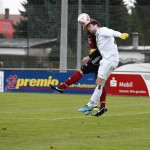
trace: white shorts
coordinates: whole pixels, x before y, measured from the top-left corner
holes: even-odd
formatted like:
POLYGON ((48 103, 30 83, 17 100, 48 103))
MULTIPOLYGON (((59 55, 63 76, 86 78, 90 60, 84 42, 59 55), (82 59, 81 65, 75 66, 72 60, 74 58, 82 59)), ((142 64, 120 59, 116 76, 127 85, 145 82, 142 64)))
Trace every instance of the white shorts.
POLYGON ((103 59, 100 61, 100 65, 98 71, 98 77, 100 77, 102 79, 107 80, 112 71, 117 67, 119 62, 113 60, 107 59, 103 59))

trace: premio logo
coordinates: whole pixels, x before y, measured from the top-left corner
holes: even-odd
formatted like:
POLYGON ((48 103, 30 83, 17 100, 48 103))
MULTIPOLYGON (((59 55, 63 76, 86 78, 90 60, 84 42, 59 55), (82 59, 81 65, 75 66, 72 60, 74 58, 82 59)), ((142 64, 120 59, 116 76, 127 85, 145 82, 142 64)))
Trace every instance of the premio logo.
POLYGON ((53 79, 52 76, 49 76, 47 79, 43 78, 38 79, 40 78, 18 78, 17 75, 10 75, 6 81, 8 83, 5 88, 5 90, 8 89, 20 89, 22 87, 49 87, 50 84, 54 85, 58 85, 59 83, 58 79, 53 79))
POLYGON ((7 78, 6 82, 8 83, 5 88, 5 90, 8 89, 15 89, 17 82, 17 75, 13 75, 15 76, 11 75, 7 78))

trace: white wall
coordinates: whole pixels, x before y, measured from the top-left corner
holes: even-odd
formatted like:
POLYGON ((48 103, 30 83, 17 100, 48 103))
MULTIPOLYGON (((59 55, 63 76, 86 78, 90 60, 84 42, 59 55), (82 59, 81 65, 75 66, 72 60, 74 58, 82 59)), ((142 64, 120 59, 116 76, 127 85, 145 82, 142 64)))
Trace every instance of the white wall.
POLYGON ((142 51, 126 51, 120 50, 119 53, 120 62, 125 63, 131 61, 140 62, 144 62, 145 58, 145 55, 140 52, 142 51))

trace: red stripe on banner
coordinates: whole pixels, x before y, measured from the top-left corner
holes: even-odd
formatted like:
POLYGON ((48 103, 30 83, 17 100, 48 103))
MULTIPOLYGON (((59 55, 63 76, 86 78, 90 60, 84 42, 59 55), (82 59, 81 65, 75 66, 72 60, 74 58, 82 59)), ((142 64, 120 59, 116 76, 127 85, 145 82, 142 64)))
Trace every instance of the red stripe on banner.
MULTIPOLYGON (((31 90, 50 90, 51 91, 50 87, 21 87, 18 89, 31 90)), ((92 91, 95 89, 91 88, 68 88, 65 90, 74 91, 92 91)))

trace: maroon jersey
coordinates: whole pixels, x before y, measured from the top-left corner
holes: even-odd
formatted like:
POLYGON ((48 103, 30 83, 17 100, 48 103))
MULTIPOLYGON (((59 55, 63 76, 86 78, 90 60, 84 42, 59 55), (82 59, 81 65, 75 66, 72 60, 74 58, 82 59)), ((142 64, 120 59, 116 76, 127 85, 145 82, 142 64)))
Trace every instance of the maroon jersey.
POLYGON ((91 53, 97 48, 96 43, 96 36, 92 34, 89 34, 88 36, 88 40, 90 47, 90 53, 91 53))
MULTIPOLYGON (((97 49, 96 40, 96 36, 92 34, 88 34, 88 40, 90 47, 90 54, 91 54, 97 49)), ((99 52, 96 56, 92 57, 91 58, 91 62, 94 64, 99 64, 99 62, 102 58, 102 57, 99 52)))

